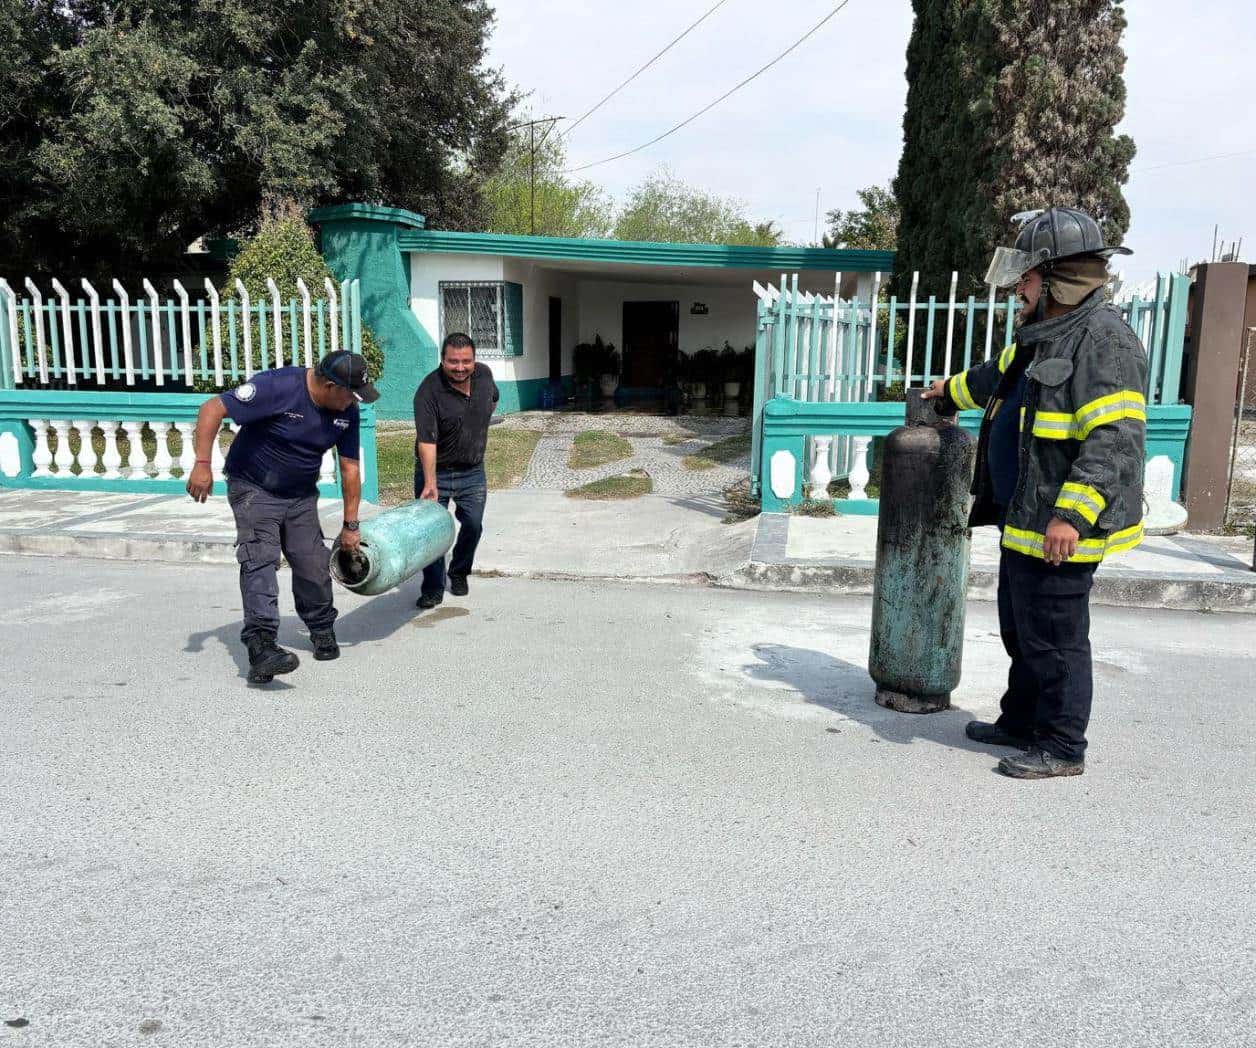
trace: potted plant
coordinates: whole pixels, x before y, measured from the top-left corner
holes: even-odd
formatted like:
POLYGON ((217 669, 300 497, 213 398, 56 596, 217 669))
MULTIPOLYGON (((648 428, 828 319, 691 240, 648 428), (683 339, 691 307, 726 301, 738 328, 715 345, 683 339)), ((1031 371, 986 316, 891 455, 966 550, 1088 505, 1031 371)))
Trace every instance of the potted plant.
POLYGON ((689 359, 690 395, 694 401, 705 401, 708 395, 708 384, 715 380, 716 370, 718 363, 718 356, 714 350, 709 348, 704 348, 693 353, 689 359))
POLYGON ((580 400, 591 402, 597 399, 599 390, 598 379, 600 373, 602 350, 600 337, 593 342, 582 342, 575 346, 573 356, 573 368, 576 397, 580 400))
POLYGON ((598 376, 600 391, 603 398, 613 397, 619 384, 620 362, 620 355, 612 343, 602 343, 600 336, 595 336, 595 345, 600 351, 600 359, 598 376))
POLYGON ((719 366, 723 397, 726 402, 736 402, 740 395, 742 380, 740 355, 727 340, 719 354, 719 366))

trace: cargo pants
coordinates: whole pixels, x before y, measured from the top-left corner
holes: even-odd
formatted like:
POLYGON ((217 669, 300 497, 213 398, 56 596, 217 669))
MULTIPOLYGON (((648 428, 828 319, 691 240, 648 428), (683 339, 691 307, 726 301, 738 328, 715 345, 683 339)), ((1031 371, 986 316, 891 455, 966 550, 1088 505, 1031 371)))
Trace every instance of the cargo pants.
POLYGON ((311 632, 331 629, 337 616, 330 572, 330 552, 325 543, 318 515, 316 495, 288 498, 277 496, 256 485, 236 477, 227 478, 227 496, 237 525, 236 549, 244 617, 241 639, 246 645, 252 637, 269 634, 273 639, 279 628, 277 567, 282 553, 292 571, 292 588, 297 613, 311 632))

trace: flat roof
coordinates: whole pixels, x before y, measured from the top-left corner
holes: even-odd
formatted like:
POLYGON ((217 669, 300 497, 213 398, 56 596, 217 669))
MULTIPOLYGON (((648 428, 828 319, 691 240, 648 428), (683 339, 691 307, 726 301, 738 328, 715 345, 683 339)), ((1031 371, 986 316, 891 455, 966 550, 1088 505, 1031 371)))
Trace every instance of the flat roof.
POLYGON ((820 270, 831 272, 890 272, 893 268, 894 252, 844 249, 669 243, 458 232, 403 227, 398 233, 398 244, 402 251, 463 253, 541 259, 612 262, 648 266, 671 266, 751 269, 786 272, 820 270))

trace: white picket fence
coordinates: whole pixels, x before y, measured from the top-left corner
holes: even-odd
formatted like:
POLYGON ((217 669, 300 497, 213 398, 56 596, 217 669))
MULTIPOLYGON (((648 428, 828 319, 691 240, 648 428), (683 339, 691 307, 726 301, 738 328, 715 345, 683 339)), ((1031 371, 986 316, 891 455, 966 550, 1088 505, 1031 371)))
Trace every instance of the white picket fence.
POLYGON ((49 281, 53 294, 47 297, 29 276, 22 284, 26 294, 21 296, 7 280, 0 278, 0 389, 56 381, 67 386, 150 383, 158 388, 194 386, 199 380, 221 385, 251 378, 256 349, 263 369, 301 363, 308 367, 323 354, 343 348, 361 352, 360 283, 324 281, 323 296, 315 299, 304 280, 296 280, 298 296, 284 301, 274 279, 267 278, 268 295, 254 303, 242 281, 234 281, 235 296, 224 301, 210 279, 204 280, 203 297, 194 298, 178 279, 171 282, 174 297, 163 300, 149 279, 142 280, 143 294, 133 297, 116 278, 110 282, 114 297, 106 298, 86 279, 79 281, 83 296, 75 298, 59 279, 49 281))

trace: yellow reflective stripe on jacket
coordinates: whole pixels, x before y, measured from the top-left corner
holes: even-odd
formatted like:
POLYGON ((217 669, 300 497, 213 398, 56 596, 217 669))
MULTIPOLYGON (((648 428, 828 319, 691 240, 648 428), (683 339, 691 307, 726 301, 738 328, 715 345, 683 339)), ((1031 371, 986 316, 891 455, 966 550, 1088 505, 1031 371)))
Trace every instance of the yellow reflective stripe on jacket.
MULTIPOLYGON (((1127 551, 1140 544, 1144 536, 1143 526, 1141 522, 1136 525, 1111 534, 1103 538, 1085 539, 1079 540, 1076 553, 1068 559, 1068 563, 1098 563, 1107 556, 1127 551)), ((1044 560, 1045 534, 1006 526, 1001 545, 1007 549, 1044 560)))
POLYGON ((1106 500, 1098 490, 1088 485, 1066 482, 1055 502, 1055 508, 1075 511, 1093 526, 1107 505, 1106 500))
POLYGON ((1034 416, 1032 430, 1032 434, 1036 437, 1053 440, 1075 439, 1074 416, 1067 413, 1037 411, 1034 416))
POLYGON ((1016 344, 1012 344, 1004 349, 999 357, 998 368, 1001 374, 1006 372, 1010 366, 1016 354, 1016 344))
POLYGON ((952 400, 960 410, 973 410, 978 408, 978 404, 971 395, 968 385, 966 372, 961 372, 952 377, 948 382, 948 392, 952 400))
POLYGON ((1143 393, 1133 390, 1125 390, 1090 401, 1074 412, 1074 423, 1075 439, 1083 440, 1097 427, 1127 419, 1146 422, 1146 401, 1143 393))

